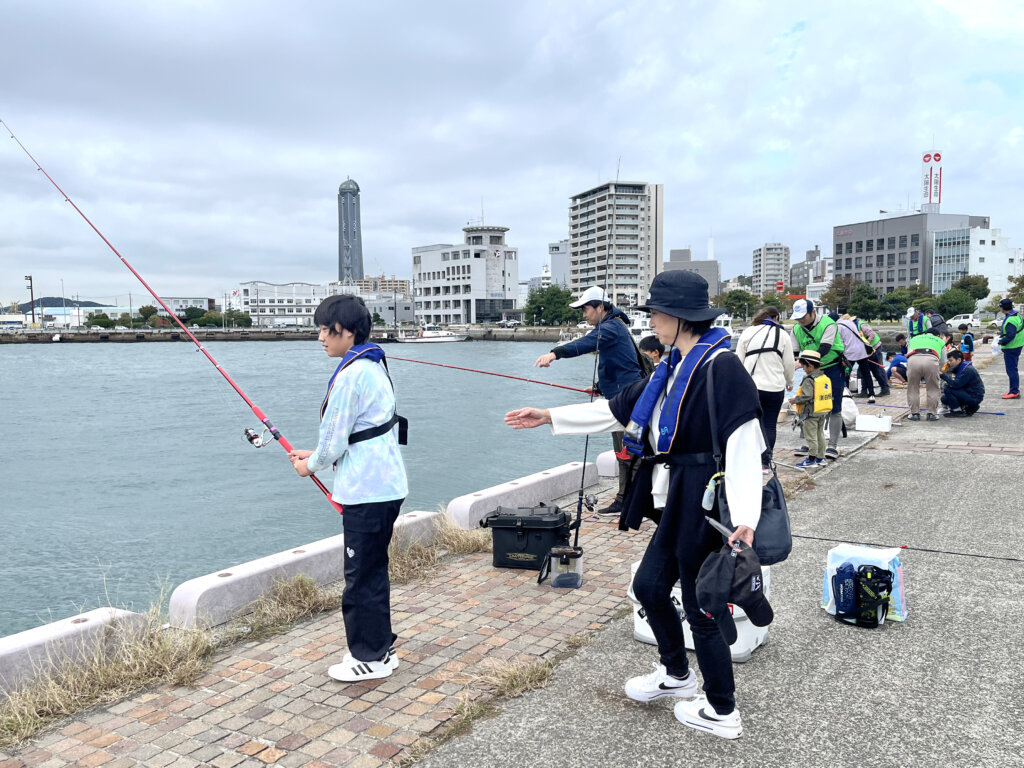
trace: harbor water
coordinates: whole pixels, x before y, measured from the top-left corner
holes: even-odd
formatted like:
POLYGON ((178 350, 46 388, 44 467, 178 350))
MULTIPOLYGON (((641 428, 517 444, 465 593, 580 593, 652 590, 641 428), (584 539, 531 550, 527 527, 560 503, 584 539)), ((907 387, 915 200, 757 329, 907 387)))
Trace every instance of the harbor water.
MULTIPOLYGON (((143 611, 180 582, 342 532, 342 521, 310 479, 298 478, 278 443, 255 450, 243 437, 243 428, 260 426, 244 402, 193 345, 179 344, 8 345, 0 347, 0 422, 4 427, 0 482, 0 637, 106 604, 143 611)), ((584 437, 552 437, 547 429, 514 432, 501 422, 504 412, 523 405, 552 406, 584 401, 584 394, 520 381, 395 360, 389 364, 401 411, 410 420, 409 445, 403 449, 411 491, 403 510, 432 510, 457 496, 583 457, 584 437)), ((321 399, 335 364, 316 342, 211 342, 206 348, 297 449, 315 447, 321 399)), ((557 362, 548 369, 533 369, 533 361, 552 346, 544 343, 474 342, 386 346, 389 355, 499 372, 577 387, 589 386, 594 370, 594 356, 557 362)), ((591 439, 590 458, 611 447, 610 437, 591 439)), ((329 488, 334 478, 322 473, 321 478, 329 488)))

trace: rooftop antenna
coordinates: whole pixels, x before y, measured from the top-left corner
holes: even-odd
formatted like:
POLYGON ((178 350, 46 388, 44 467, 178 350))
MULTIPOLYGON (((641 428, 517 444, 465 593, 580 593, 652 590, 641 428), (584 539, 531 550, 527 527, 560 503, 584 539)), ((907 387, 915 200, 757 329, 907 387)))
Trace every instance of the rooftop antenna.
POLYGON ((618 158, 616 174, 616 184, 619 180, 621 163, 621 154, 618 158))
POLYGON ((484 208, 484 201, 482 196, 481 198, 481 225, 485 225, 484 208))

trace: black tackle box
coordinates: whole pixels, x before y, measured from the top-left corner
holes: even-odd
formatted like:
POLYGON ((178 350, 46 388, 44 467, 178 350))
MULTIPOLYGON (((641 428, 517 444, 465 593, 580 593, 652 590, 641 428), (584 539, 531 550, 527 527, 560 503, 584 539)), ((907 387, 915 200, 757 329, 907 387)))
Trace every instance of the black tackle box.
POLYGON ((491 528, 493 539, 493 566, 498 567, 538 570, 553 546, 568 545, 571 527, 571 514, 557 507, 542 504, 535 507, 509 508, 502 507, 481 521, 480 526, 491 528))

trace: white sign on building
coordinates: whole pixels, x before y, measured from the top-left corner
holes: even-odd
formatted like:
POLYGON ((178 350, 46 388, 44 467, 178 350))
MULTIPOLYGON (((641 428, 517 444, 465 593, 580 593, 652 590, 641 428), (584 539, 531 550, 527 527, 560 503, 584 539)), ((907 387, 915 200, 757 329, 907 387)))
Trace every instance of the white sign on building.
POLYGON ((939 151, 929 152, 925 151, 922 155, 922 212, 938 212, 942 193, 942 155, 939 151), (925 208, 926 205, 935 207, 925 208))

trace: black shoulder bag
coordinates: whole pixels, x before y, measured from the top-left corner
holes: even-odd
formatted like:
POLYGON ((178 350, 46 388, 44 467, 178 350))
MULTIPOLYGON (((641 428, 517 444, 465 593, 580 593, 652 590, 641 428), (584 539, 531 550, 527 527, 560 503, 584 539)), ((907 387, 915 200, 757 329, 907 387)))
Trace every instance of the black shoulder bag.
MULTIPOLYGON (((772 476, 763 487, 761 510, 761 515, 754 534, 754 549, 762 565, 771 565, 784 561, 790 554, 792 547, 791 526, 783 488, 772 465, 772 476)), ((716 494, 720 521, 730 530, 734 530, 726 496, 724 476, 724 457, 719 440, 715 403, 713 371, 713 359, 708 364, 707 386, 709 415, 711 425, 713 452, 717 472, 722 474, 722 479, 716 485, 716 494)))

